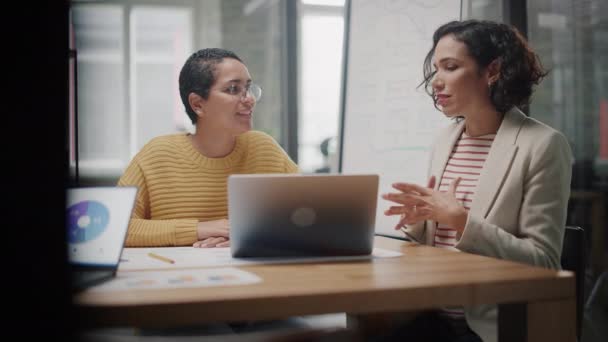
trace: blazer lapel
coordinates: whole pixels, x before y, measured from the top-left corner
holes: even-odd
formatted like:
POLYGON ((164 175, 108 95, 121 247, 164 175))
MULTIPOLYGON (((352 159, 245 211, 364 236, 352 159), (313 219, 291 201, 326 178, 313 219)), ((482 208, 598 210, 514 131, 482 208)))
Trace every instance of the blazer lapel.
POLYGON ((475 191, 475 196, 471 205, 470 213, 479 216, 486 217, 494 202, 498 193, 500 190, 510 169, 514 157, 518 149, 516 143, 517 136, 526 117, 518 109, 514 108, 506 113, 501 124, 486 160, 475 191))

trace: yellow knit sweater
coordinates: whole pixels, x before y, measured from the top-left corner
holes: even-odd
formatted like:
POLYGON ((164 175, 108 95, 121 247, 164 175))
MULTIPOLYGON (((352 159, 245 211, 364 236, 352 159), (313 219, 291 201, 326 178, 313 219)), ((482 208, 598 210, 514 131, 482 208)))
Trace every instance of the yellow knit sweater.
POLYGON ((188 134, 181 133, 154 138, 135 156, 118 182, 118 186, 138 186, 137 199, 129 227, 126 243, 127 247, 192 245, 197 239, 197 222, 227 218, 227 179, 230 174, 265 173, 292 173, 299 172, 297 166, 271 136, 258 131, 250 131, 238 137, 234 150, 224 158, 208 158, 199 153, 192 145, 188 134))

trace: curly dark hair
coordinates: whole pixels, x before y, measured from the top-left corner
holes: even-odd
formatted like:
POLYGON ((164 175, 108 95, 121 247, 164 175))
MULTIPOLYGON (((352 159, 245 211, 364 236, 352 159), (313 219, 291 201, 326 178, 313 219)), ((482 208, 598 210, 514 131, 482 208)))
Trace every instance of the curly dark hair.
POLYGON ((426 56, 423 67, 424 79, 419 86, 424 85, 426 92, 432 97, 436 108, 437 104, 433 92, 431 83, 435 73, 432 69, 432 59, 437 45, 440 39, 447 35, 453 35, 455 39, 464 43, 467 47, 469 53, 477 63, 480 72, 492 62, 498 58, 501 62, 499 79, 490 86, 490 99, 497 111, 503 114, 514 106, 527 105, 533 92, 533 86, 538 84, 549 73, 542 67, 538 55, 534 53, 521 33, 514 27, 504 24, 490 21, 475 20, 451 21, 439 27, 433 35, 433 46, 426 56))
POLYGON ((179 74, 179 89, 181 99, 187 113, 193 124, 196 124, 198 117, 190 106, 188 99, 189 94, 194 92, 205 99, 208 99, 210 88, 215 82, 215 66, 223 61, 224 58, 231 58, 243 62, 234 52, 228 50, 217 48, 206 48, 193 53, 186 61, 179 74))

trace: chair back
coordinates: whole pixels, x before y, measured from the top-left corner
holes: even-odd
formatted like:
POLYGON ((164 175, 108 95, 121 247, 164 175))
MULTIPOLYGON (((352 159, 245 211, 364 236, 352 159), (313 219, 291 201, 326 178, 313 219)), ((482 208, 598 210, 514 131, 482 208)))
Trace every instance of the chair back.
POLYGON ((562 252, 561 263, 562 268, 566 270, 573 271, 575 274, 576 290, 576 322, 577 340, 581 341, 582 320, 584 304, 584 288, 586 257, 586 253, 585 232, 581 227, 573 226, 566 226, 562 252))

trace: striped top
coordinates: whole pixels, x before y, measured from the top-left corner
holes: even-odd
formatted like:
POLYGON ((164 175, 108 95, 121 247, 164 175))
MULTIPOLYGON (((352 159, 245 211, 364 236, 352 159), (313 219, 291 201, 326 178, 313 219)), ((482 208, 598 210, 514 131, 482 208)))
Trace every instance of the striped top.
MULTIPOLYGON (((475 191, 485 162, 496 134, 490 134, 477 137, 469 137, 464 131, 455 144, 441 179, 439 187, 439 192, 444 192, 448 191, 450 184, 459 176, 461 180, 456 189, 456 197, 463 207, 469 210, 474 197, 475 191)), ((456 229, 445 224, 438 223, 435 231, 434 244, 436 247, 456 250, 455 246, 459 239, 456 229)), ((461 331, 467 327, 462 307, 442 308, 442 314, 448 317, 456 331, 461 331)))
POLYGON ((297 166, 271 136, 258 131, 251 131, 237 137, 235 148, 229 155, 221 158, 208 158, 204 156, 193 147, 189 134, 181 133, 154 138, 135 156, 118 182, 118 186, 138 186, 138 191, 136 203, 130 223, 125 246, 130 247, 177 246, 190 245, 197 241, 197 226, 199 222, 227 218, 227 179, 230 174, 269 173, 292 173, 299 172, 297 166))

